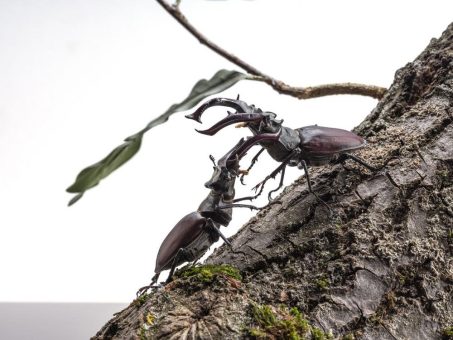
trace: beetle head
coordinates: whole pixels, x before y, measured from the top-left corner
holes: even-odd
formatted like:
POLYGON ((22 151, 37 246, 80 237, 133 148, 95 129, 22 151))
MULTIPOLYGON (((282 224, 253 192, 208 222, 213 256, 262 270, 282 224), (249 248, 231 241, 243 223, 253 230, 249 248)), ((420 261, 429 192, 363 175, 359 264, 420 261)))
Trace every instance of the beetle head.
POLYGON ((265 133, 253 136, 246 139, 242 138, 235 146, 216 162, 212 156, 209 157, 214 164, 214 171, 210 180, 204 184, 206 187, 219 193, 224 195, 226 199, 234 197, 234 188, 235 180, 238 174, 240 160, 244 157, 248 150, 255 145, 261 142, 268 141, 277 141, 280 135, 280 131, 273 133, 265 133))
POLYGON ((280 120, 276 119, 277 115, 275 113, 271 112, 263 112, 261 114, 263 118, 259 124, 252 124, 252 123, 247 125, 253 132, 257 134, 262 133, 274 133, 278 132, 281 128, 283 121, 284 120, 280 120))
POLYGON ((216 164, 214 157, 210 154, 210 158, 214 165, 213 168, 213 173, 211 179, 205 183, 205 187, 215 191, 219 193, 225 194, 229 194, 234 195, 234 185, 236 174, 236 169, 233 168, 229 169, 225 166, 222 166, 220 161, 216 164))
POLYGON ((201 115, 210 107, 215 106, 224 106, 232 108, 236 110, 236 112, 228 112, 227 116, 206 130, 196 130, 197 132, 208 135, 213 135, 225 127, 237 123, 241 123, 241 126, 248 126, 255 134, 268 133, 275 133, 279 131, 283 121, 283 120, 276 120, 276 114, 272 112, 264 112, 253 105, 249 105, 242 101, 225 98, 214 98, 204 103, 193 113, 185 117, 201 123, 201 115))
POLYGON ((219 193, 220 194, 224 194, 233 197, 234 195, 234 188, 235 180, 239 166, 239 162, 245 153, 240 154, 242 150, 246 139, 241 138, 235 146, 216 162, 214 158, 211 154, 210 158, 213 163, 213 173, 211 178, 204 186, 219 193))

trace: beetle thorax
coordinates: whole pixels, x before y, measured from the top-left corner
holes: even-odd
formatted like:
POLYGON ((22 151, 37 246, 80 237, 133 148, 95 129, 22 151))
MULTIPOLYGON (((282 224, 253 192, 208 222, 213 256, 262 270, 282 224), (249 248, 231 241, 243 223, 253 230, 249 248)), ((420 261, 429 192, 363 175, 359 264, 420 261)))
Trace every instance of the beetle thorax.
POLYGON ((300 143, 299 133, 296 131, 287 127, 281 127, 281 133, 279 138, 278 143, 269 142, 265 142, 261 143, 263 147, 265 147, 271 157, 277 161, 281 161, 286 158, 288 154, 294 150, 299 147, 300 143))

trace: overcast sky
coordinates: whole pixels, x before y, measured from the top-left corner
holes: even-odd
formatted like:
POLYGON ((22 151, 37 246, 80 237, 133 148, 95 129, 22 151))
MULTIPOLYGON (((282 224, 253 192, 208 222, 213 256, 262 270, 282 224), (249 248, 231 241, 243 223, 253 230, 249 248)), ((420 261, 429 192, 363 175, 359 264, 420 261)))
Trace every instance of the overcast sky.
MULTIPOLYGON (((198 79, 209 78, 220 68, 238 69, 198 43, 153 0, 22 0, 0 0, 0 301, 130 301, 137 288, 148 283, 154 272, 155 259, 160 243, 179 219, 196 208, 209 191, 202 185, 210 178, 212 167, 208 155, 221 156, 241 137, 249 133, 243 129, 226 129, 214 137, 201 136, 193 130, 196 124, 177 113, 169 122, 150 131, 145 137, 141 151, 133 160, 86 194, 84 198, 71 208, 65 206, 70 197, 65 191, 81 169, 103 158, 126 137, 138 131, 173 103, 183 100, 198 79)), ((183 0, 181 8, 192 22, 211 39, 263 71, 292 85, 307 86, 333 82, 357 82, 389 87, 396 70, 415 58, 433 37, 438 37, 450 22, 453 5, 452 1, 380 1, 367 4, 363 1, 197 1, 183 0)), ((294 128, 313 124, 350 129, 359 124, 377 103, 373 99, 355 96, 338 96, 302 101, 278 94, 263 84, 243 82, 221 95, 234 98, 239 92, 243 100, 276 113, 294 128)), ((276 165, 263 156, 240 193, 244 194, 276 165)), ((233 221, 224 232, 230 237, 250 216, 250 212, 235 210, 233 221)), ((207 119, 207 123, 219 120, 224 110, 220 109, 207 119)), ((293 168, 286 181, 287 185, 300 173, 293 168)))

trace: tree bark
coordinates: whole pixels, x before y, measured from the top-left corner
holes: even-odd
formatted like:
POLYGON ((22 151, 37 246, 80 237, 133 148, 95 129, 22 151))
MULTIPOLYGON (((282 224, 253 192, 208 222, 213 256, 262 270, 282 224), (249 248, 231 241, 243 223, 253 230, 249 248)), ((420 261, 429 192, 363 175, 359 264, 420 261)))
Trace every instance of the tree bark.
POLYGON ((394 83, 381 101, 355 132, 367 139, 369 145, 357 155, 382 169, 373 173, 351 163, 310 169, 313 188, 333 211, 333 215, 308 192, 305 178, 301 177, 280 195, 279 202, 261 211, 232 237, 233 251, 223 245, 206 261, 211 264, 227 264, 240 269, 242 280, 223 274, 215 275, 209 280, 201 280, 199 276, 176 278, 173 282, 144 298, 135 301, 106 324, 93 339, 239 339, 253 337, 272 339, 280 338, 399 339, 452 339, 453 325, 453 133, 453 23, 439 39, 434 39, 417 59, 396 72, 394 83))

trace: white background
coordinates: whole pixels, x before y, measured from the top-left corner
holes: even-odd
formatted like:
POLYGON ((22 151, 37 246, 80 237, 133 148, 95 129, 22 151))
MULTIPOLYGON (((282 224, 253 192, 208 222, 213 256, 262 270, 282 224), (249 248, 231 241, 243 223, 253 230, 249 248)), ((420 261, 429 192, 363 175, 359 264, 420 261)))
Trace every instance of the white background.
MULTIPOLYGON (((74 207, 66 208, 70 196, 65 191, 80 170, 104 157, 126 137, 138 131, 173 103, 181 101, 199 78, 210 78, 219 68, 238 69, 198 43, 153 0, 70 0, 0 1, 0 301, 130 301, 138 287, 148 283, 153 274, 155 257, 161 241, 179 219, 195 209, 208 192, 202 184, 210 178, 212 166, 207 156, 211 153, 218 159, 241 137, 249 133, 244 129, 227 128, 213 138, 195 133, 196 123, 178 114, 146 135, 141 150, 135 158, 85 195, 74 207)), ((391 84, 395 71, 415 58, 433 37, 438 37, 451 21, 452 1, 269 1, 199 1, 183 0, 181 8, 192 23, 208 37, 264 72, 295 86, 307 86, 333 82, 359 82, 387 87, 391 84)), ((360 123, 376 104, 376 100, 357 96, 338 96, 302 101, 278 94, 263 84, 244 81, 221 95, 234 98, 239 92, 242 99, 278 114, 288 126, 297 127, 314 124, 350 129, 360 123)), ((276 166, 263 156, 247 183, 253 185, 276 166)), ((235 210, 235 217, 224 233, 231 236, 250 217, 250 212, 235 210)), ((220 119, 224 109, 206 116, 206 126, 220 119)), ((295 169, 287 176, 286 185, 299 174, 295 169)), ((239 194, 249 194, 245 187, 239 194)))

